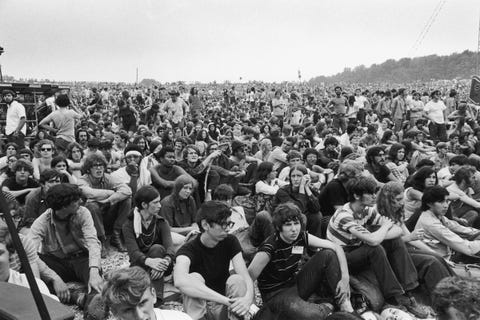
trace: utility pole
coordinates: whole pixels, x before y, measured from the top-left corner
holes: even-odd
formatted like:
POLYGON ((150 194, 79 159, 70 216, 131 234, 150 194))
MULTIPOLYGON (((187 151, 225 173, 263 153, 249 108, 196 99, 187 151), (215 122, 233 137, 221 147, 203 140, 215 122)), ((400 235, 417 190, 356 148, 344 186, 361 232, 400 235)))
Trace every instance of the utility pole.
MULTIPOLYGON (((3 81, 3 76, 1 67, 1 63, 0 66, 0 83, 4 82, 3 81)), ((4 48, 2 47, 0 47, 0 57, 4 52, 4 48)))
POLYGON ((480 11, 479 13, 479 22, 478 35, 477 46, 476 63, 475 75, 479 75, 479 65, 480 47, 480 11))
POLYGON ((138 84, 138 66, 136 69, 136 80, 135 84, 138 84))

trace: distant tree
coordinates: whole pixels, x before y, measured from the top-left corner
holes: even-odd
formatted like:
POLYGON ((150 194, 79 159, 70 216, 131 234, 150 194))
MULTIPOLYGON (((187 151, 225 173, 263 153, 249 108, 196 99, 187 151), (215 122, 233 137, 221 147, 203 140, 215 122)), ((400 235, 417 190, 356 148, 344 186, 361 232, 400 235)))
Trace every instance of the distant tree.
POLYGON ((475 65, 476 53, 465 49, 462 53, 454 53, 448 56, 442 56, 432 55, 414 58, 403 58, 397 61, 391 58, 380 64, 374 64, 367 68, 362 64, 353 68, 345 67, 343 72, 328 77, 324 76, 319 76, 311 79, 310 83, 314 84, 327 83, 357 82, 358 83, 394 83, 432 80, 451 79, 457 78, 462 79, 470 78, 475 73, 475 65))

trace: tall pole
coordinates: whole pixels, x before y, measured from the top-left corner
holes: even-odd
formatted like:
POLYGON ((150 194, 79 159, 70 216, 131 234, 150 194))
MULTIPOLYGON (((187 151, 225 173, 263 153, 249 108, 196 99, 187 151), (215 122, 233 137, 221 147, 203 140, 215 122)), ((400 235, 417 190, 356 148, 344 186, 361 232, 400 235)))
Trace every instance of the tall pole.
POLYGON ((1 67, 1 63, 0 65, 0 83, 3 83, 3 76, 1 67))
POLYGON ((136 69, 136 80, 135 84, 138 84, 138 66, 136 69))
POLYGON ((479 13, 479 25, 478 34, 477 47, 476 64, 475 75, 479 75, 479 65, 480 47, 480 11, 479 13))

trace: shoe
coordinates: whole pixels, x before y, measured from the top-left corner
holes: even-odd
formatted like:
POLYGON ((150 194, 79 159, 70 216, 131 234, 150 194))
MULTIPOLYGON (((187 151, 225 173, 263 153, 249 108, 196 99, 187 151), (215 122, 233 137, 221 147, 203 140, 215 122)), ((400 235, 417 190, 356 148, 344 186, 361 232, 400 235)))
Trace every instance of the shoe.
POLYGON ((429 314, 429 312, 423 308, 423 307, 418 304, 413 296, 401 295, 396 298, 398 304, 403 306, 406 307, 407 311, 414 315, 417 318, 424 319, 428 318, 429 314))
POLYGON ((111 245, 112 245, 117 248, 119 252, 127 252, 127 251, 126 247, 122 244, 120 232, 118 231, 113 231, 113 233, 110 240, 111 245))
POLYGON ((101 246, 101 258, 104 259, 107 257, 107 252, 108 252, 107 248, 106 248, 104 243, 102 243, 101 246))

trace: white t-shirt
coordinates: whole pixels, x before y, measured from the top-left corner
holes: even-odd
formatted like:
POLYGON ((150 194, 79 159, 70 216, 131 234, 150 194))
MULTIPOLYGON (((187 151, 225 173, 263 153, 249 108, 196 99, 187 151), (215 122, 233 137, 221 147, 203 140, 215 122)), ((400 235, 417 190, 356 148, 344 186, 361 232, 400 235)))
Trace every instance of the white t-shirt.
MULTIPOLYGON (((26 118, 26 116, 25 107, 21 104, 14 100, 8 107, 7 111, 6 120, 6 124, 5 131, 6 135, 9 135, 13 133, 17 128, 21 118, 26 118)), ((24 125, 21 130, 21 131, 25 136, 26 134, 26 125, 24 125)))
POLYGON ((154 310, 156 318, 156 320, 192 320, 192 318, 187 314, 179 311, 169 310, 164 310, 155 308, 154 310))
POLYGON ((75 142, 75 119, 80 119, 81 117, 77 112, 64 108, 59 108, 59 109, 51 113, 46 117, 42 120, 47 123, 51 121, 56 129, 58 129, 56 136, 57 138, 61 138, 69 142, 75 142))
MULTIPOLYGON (((14 270, 10 269, 10 274, 9 278, 7 282, 13 284, 14 284, 25 287, 30 288, 27 278, 25 274, 22 274, 14 270)), ((57 301, 59 301, 58 297, 55 297, 57 296, 51 294, 47 286, 42 280, 35 278, 38 287, 40 292, 44 295, 45 295, 57 301)))
POLYGON ((444 116, 443 112, 446 108, 445 104, 440 100, 436 102, 432 100, 425 105, 424 110, 435 123, 440 124, 444 124, 445 122, 444 116))

